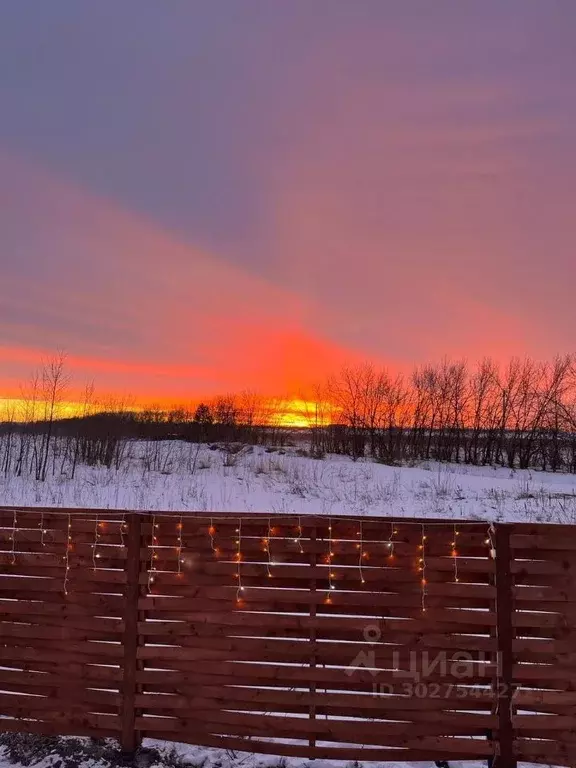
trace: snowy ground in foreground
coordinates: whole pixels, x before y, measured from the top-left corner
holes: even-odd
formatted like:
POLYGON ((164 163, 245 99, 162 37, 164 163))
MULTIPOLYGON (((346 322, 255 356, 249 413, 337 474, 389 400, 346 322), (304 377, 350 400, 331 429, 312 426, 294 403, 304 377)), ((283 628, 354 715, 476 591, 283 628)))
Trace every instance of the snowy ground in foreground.
POLYGON ((391 467, 369 461, 352 462, 348 457, 329 456, 324 461, 298 456, 293 450, 268 452, 264 448, 244 449, 237 455, 174 441, 160 444, 154 462, 162 471, 145 470, 145 462, 150 460, 150 444, 135 444, 135 455, 120 470, 79 466, 73 480, 64 475, 51 476, 43 483, 30 478, 0 477, 0 504, 113 508, 248 512, 260 512, 442 517, 478 519, 575 523, 576 519, 576 475, 428 463, 413 467, 391 467))

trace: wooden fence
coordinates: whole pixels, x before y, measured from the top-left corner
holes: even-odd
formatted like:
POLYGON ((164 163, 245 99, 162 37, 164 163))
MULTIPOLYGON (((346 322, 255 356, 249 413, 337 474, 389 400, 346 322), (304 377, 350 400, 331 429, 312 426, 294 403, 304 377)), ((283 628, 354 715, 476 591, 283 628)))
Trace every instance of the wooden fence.
POLYGON ((522 524, 492 526, 482 522, 365 518, 183 514, 0 508, 0 730, 116 737, 128 752, 147 737, 241 750, 307 758, 393 761, 493 759, 496 766, 513 766, 517 760, 567 765, 576 764, 576 592, 576 527, 522 524))

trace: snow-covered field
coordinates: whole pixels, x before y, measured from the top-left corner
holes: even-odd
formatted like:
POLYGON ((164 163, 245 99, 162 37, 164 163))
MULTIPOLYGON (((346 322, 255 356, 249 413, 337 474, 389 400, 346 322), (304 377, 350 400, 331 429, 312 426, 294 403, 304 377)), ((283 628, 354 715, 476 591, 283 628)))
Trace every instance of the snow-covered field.
POLYGON ((154 444, 134 444, 133 455, 119 470, 78 465, 74 480, 63 474, 50 475, 44 483, 30 477, 0 476, 1 504, 139 509, 188 510, 223 512, 260 512, 404 516, 448 517, 476 519, 575 523, 576 519, 576 475, 509 470, 498 468, 428 463, 412 467, 391 467, 369 461, 353 461, 346 457, 331 456, 318 460, 299 455, 295 448, 280 451, 248 446, 237 453, 174 441, 154 444))
MULTIPOLYGON (((423 464, 413 467, 395 467, 334 456, 318 460, 299 455, 295 448, 283 451, 244 447, 236 453, 178 442, 135 444, 132 456, 119 470, 79 466, 73 480, 65 475, 52 475, 43 483, 28 477, 1 476, 0 481, 0 504, 140 509, 193 510, 220 512, 261 512, 404 516, 449 517, 472 519, 576 523, 576 476, 456 465, 423 464)), ((229 752, 177 744, 176 751, 185 765, 201 768, 300 768, 307 764, 299 760, 229 752)), ((37 768, 70 768, 56 753, 26 764, 37 768)), ((85 768, 109 768, 104 762, 87 760, 77 764, 85 768)), ((180 761, 177 766, 162 760, 155 762, 156 768, 182 768, 180 761)), ((13 766, 0 747, 0 768, 13 766)), ((477 768, 483 763, 453 763, 449 765, 477 768)), ((325 768, 331 764, 320 760, 312 762, 313 768, 325 768)), ((173 746, 155 743, 161 754, 173 746)), ((407 763, 387 764, 392 768, 410 768, 407 763)), ((434 766, 432 762, 417 765, 434 766)))

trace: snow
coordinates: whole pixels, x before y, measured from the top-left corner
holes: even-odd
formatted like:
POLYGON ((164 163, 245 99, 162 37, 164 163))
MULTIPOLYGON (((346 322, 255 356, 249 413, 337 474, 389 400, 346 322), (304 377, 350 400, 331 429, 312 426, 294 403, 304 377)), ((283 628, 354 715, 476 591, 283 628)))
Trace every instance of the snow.
POLYGON ((156 452, 154 462, 162 471, 149 471, 150 444, 134 443, 133 454, 120 469, 78 466, 74 480, 63 474, 50 475, 44 483, 29 477, 0 476, 0 496, 3 505, 42 506, 224 512, 272 512, 288 514, 334 514, 435 517, 528 522, 576 523, 576 476, 498 468, 426 463, 413 467, 392 467, 363 460, 355 462, 346 457, 333 456, 320 460, 297 455, 296 449, 268 452, 264 447, 246 448, 235 454, 202 446, 173 441, 152 445, 156 452))

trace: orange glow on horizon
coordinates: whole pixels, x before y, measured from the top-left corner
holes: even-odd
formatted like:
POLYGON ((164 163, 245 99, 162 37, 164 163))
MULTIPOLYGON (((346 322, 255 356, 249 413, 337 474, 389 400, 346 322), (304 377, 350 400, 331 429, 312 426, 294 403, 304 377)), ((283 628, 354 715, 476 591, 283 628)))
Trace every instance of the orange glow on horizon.
MULTIPOLYGON (((305 428, 328 425, 335 413, 334 407, 326 403, 317 403, 297 398, 290 399, 262 398, 261 411, 255 422, 260 425, 293 428, 305 428)), ((200 401, 193 403, 176 403, 172 400, 162 403, 157 400, 152 403, 136 402, 118 407, 119 401, 110 400, 106 402, 88 404, 80 400, 66 400, 57 404, 56 418, 62 419, 93 415, 109 411, 122 411, 140 413, 152 408, 159 408, 167 412, 181 408, 191 414, 200 401)), ((24 398, 12 397, 0 397, 0 421, 23 422, 30 419, 31 403, 24 398)), ((37 399, 34 404, 34 420, 41 421, 48 410, 48 403, 37 399)), ((206 402, 210 403, 210 398, 206 398, 206 402)))

